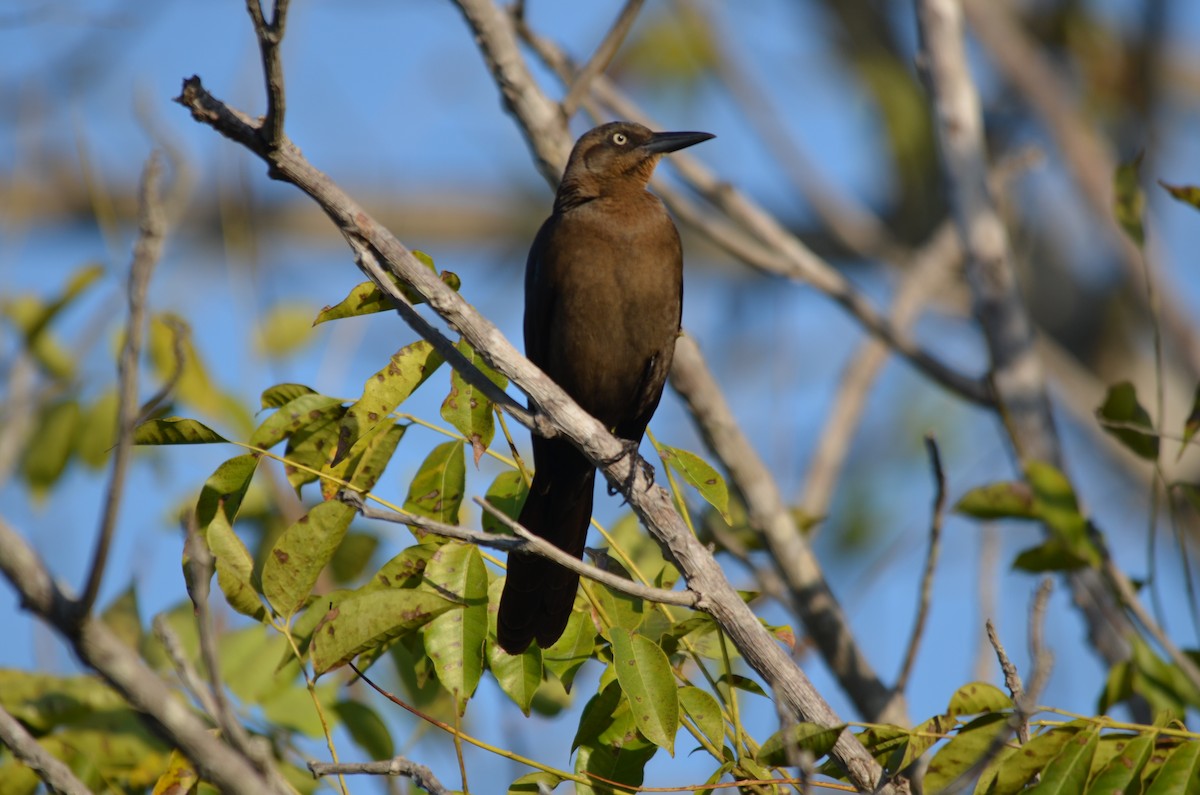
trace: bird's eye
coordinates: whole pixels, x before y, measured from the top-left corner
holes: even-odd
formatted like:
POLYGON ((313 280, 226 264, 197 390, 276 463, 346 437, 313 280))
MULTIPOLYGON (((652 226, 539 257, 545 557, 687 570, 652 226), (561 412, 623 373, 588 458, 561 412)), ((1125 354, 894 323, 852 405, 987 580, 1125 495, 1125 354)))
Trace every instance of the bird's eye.
POLYGON ((611 139, 613 143, 619 146, 625 145, 628 141, 628 137, 624 133, 618 132, 613 134, 611 139))

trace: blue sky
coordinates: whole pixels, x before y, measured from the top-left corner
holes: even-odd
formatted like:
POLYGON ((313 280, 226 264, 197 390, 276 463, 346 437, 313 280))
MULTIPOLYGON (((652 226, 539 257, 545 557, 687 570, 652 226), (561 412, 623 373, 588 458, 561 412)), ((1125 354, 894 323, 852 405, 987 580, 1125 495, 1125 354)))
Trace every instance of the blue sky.
MULTIPOLYGON (((42 175, 39 151, 84 152, 105 181, 132 184, 150 145, 133 111, 142 101, 155 124, 182 147, 203 186, 238 184, 258 197, 277 197, 293 189, 269 182, 261 166, 170 102, 184 77, 197 73, 217 96, 256 114, 262 103, 257 52, 241 2, 175 2, 151 4, 45 2, 27 16, 23 3, 0 4, 0 107, 0 179, 42 175)), ((447 2, 414 0, 402 3, 295 3, 284 52, 289 99, 288 131, 312 162, 354 191, 407 193, 468 186, 490 201, 510 190, 551 194, 531 167, 523 139, 507 116, 459 13, 447 2)), ((819 548, 868 654, 886 679, 894 676, 911 623, 931 491, 919 436, 933 429, 943 441, 953 499, 969 486, 1010 475, 1008 456, 997 426, 892 362, 872 398, 851 465, 870 475, 870 520, 879 534, 877 550, 848 559, 838 553, 834 529, 822 535, 819 548)), ((860 337, 854 324, 812 291, 748 276, 721 261, 701 263, 691 250, 684 322, 708 352, 741 421, 792 498, 799 494, 810 448, 828 409, 844 359, 860 337)), ((392 315, 318 331, 304 353, 272 367, 243 354, 253 333, 243 314, 286 300, 316 309, 340 299, 360 277, 343 247, 266 239, 253 280, 220 245, 198 244, 185 216, 154 279, 152 301, 191 320, 198 345, 222 383, 251 404, 272 383, 293 379, 348 398, 410 334, 392 315)), ((731 45, 754 53, 747 66, 777 98, 784 122, 832 181, 868 201, 883 199, 888 188, 875 152, 882 134, 870 104, 847 77, 829 69, 827 25, 810 5, 764 0, 732 7, 709 3, 731 45)), ((190 447, 142 459, 133 473, 103 599, 137 582, 146 618, 182 598, 178 537, 168 516, 228 452, 190 447)), ((51 293, 80 262, 98 258, 110 268, 101 290, 67 319, 65 333, 78 335, 121 287, 133 230, 107 241, 92 225, 31 225, 11 206, 0 210, 0 291, 51 293)), ((910 710, 917 721, 941 709, 955 686, 969 681, 979 622, 975 602, 977 525, 951 518, 935 589, 934 616, 910 691, 910 710)), ((721 92, 706 84, 687 100, 636 91, 665 126, 717 133, 694 153, 763 204, 796 216, 795 197, 721 92)), ((75 471, 39 506, 9 482, 0 493, 5 518, 23 530, 66 583, 81 582, 96 522, 100 488, 93 476, 75 471)), ((1063 416, 1065 443, 1087 505, 1104 521, 1120 557, 1135 576, 1144 572, 1145 497, 1096 455, 1088 431, 1063 416)), ((513 339, 520 339, 519 260, 501 262, 498 250, 441 244, 435 259, 464 277, 464 294, 513 339)), ((1048 620, 1058 666, 1043 702, 1082 712, 1092 712, 1104 671, 1082 647, 1084 630, 1060 587, 1048 620)), ((1175 293, 1196 317, 1200 303, 1194 260, 1200 237, 1194 212, 1151 194, 1151 241, 1175 293)), ((10 589, 0 588, 0 665, 71 671, 72 661, 45 632, 21 614, 10 589)), ((530 0, 531 21, 578 56, 589 52, 621 3, 560 3, 530 0)), ((1175 110, 1156 165, 1170 182, 1200 182, 1195 99, 1175 110)), ((1019 665, 1024 665, 1024 613, 1035 581, 1026 575, 999 575, 1000 627, 1019 665)), ((479 733, 502 741, 531 726, 487 685, 467 715, 479 733)), ((977 361, 981 342, 959 323, 932 315, 919 332, 957 362, 977 361)), ((669 396, 652 428, 665 443, 702 449, 678 402, 669 396)), ((573 721, 540 722, 532 753, 563 765, 573 721)), ((1195 60, 1185 45, 1200 35, 1200 6, 1181 2, 1171 36, 1177 57, 1195 60)), ((701 778, 685 751, 676 760, 657 759, 649 783, 664 784, 701 778)), ((447 782, 454 782, 452 753, 442 737, 418 746, 447 782)), ((1001 571, 1014 552, 1037 541, 1034 527, 1003 527, 1001 571)), ((839 712, 852 712, 815 658, 804 666, 839 712)), ((1039 201, 1051 201, 1063 185, 1051 174, 1029 182, 1039 201)), ((399 493, 420 456, 395 460, 388 476, 399 493)), ((1197 644, 1180 609, 1168 626, 1185 646, 1197 644)), ((1107 13, 1117 26, 1129 20, 1136 3, 1108 2, 1107 13)), ((617 500, 600 499, 597 515, 610 522, 621 513, 617 500)), ((439 386, 411 411, 435 417, 439 386)), ((775 718, 767 705, 754 716, 762 740, 775 718)), ((1177 572, 1164 565, 1164 593, 1178 593, 1177 572)), ((490 757, 479 756, 481 771, 513 772, 490 757)), ((875 297, 887 294, 887 283, 872 279, 863 285, 875 297)), ((88 372, 105 379, 107 361, 93 356, 88 372)), ((843 495, 835 510, 852 509, 856 495, 843 495)), ((406 536, 389 530, 398 551, 406 536)), ((418 229, 408 243, 424 248, 418 229)))

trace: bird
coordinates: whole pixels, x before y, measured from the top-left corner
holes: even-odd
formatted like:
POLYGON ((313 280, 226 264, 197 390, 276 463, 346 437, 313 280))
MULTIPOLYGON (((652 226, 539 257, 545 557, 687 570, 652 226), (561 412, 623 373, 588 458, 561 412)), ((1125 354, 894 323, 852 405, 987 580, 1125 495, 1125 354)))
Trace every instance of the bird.
MULTIPOLYGON (((681 243, 678 232, 663 203, 646 188, 661 156, 716 137, 707 132, 655 132, 637 123, 617 120, 583 133, 572 149, 549 216, 534 239, 526 262, 524 330, 525 355, 621 441, 630 453, 635 452, 660 401, 681 326, 683 284, 681 243)), ((526 529, 581 559, 592 512, 595 466, 566 439, 532 436, 534 475, 518 520, 526 529)), ((542 556, 516 551, 511 553, 498 610, 497 642, 508 654, 522 654, 534 640, 542 649, 551 646, 564 633, 578 589, 579 575, 542 556)))

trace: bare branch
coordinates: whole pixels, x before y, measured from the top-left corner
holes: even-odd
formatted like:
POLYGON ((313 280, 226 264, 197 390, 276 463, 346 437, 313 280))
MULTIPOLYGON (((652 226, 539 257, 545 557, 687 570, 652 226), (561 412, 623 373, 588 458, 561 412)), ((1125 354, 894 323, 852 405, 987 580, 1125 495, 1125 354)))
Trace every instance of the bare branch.
MULTIPOLYGON (((1019 294, 1007 234, 988 189, 982 115, 978 93, 969 73, 963 38, 963 10, 961 0, 917 0, 916 9, 923 59, 934 107, 935 125, 954 216, 966 254, 968 282, 972 292, 978 324, 987 341, 991 362, 991 375, 999 410, 1019 461, 1044 461, 1063 469, 1062 451, 1051 412, 1033 330, 1019 294)), ((1129 652, 1127 637, 1133 630, 1096 570, 1082 570, 1067 575, 1075 599, 1087 618, 1091 642, 1111 664, 1128 658, 1129 652)))
POLYGON ((139 199, 139 234, 134 250, 127 287, 129 313, 118 368, 119 379, 118 394, 117 439, 97 540, 87 581, 75 608, 80 618, 91 611, 99 592, 122 499, 132 448, 132 436, 138 413, 138 368, 144 334, 146 295, 150 276, 161 255, 166 229, 165 213, 162 206, 160 185, 162 161, 158 153, 153 153, 143 169, 139 199))
POLYGON ((0 744, 6 746, 20 762, 35 772, 52 791, 64 795, 92 795, 92 791, 79 780, 67 765, 47 751, 37 741, 13 715, 0 706, 0 744))
MULTIPOLYGON (((990 617, 986 623, 987 637, 993 648, 1001 669, 1006 686, 1015 704, 1022 696, 1024 689, 1018 670, 1008 656, 990 617)), ((1017 729, 1018 740, 1023 744, 1029 740, 1028 721, 1022 720, 1017 729)))
POLYGON ((1061 450, 1046 394, 1042 369, 1033 340, 1033 330, 1018 291, 1007 234, 989 190, 987 175, 988 170, 979 97, 969 72, 963 39, 961 3, 956 0, 918 0, 916 7, 923 57, 934 107, 935 125, 954 217, 967 258, 967 275, 975 306, 975 316, 986 339, 991 361, 991 376, 999 405, 1020 461, 1041 460, 1062 468, 1061 450))
POLYGON ((389 776, 403 776, 411 779, 415 785, 425 790, 432 795, 449 795, 450 791, 445 788, 427 766, 411 761, 400 755, 388 760, 354 763, 322 763, 311 760, 308 764, 309 769, 315 777, 362 774, 389 776))
POLYGON ((167 732, 177 746, 196 766, 202 777, 223 791, 235 795, 254 795, 289 792, 275 786, 272 778, 263 775, 251 761, 211 733, 209 725, 189 709, 154 671, 148 667, 138 654, 101 622, 90 615, 79 616, 73 609, 73 603, 55 584, 44 564, 22 536, 0 518, 0 569, 20 595, 22 606, 56 629, 72 646, 81 661, 101 674, 134 709, 144 714, 154 729, 167 732))
POLYGON ((589 92, 591 81, 605 70, 629 32, 645 0, 627 0, 613 26, 593 55, 575 77, 561 105, 563 116, 569 120, 578 107, 581 99, 589 92))
POLYGON ((270 23, 265 19, 260 0, 247 0, 247 10, 251 17, 260 49, 267 96, 267 111, 260 131, 263 137, 263 143, 269 148, 275 148, 283 141, 285 108, 284 80, 280 49, 285 29, 289 0, 273 0, 274 9, 270 23))
POLYGON ((682 396, 708 447, 725 465, 732 485, 747 506, 749 524, 762 535, 790 591, 792 609, 802 620, 827 664, 862 714, 870 721, 907 723, 903 701, 892 702, 891 690, 878 677, 854 637, 849 622, 827 582, 818 560, 783 500, 774 477, 743 434, 693 339, 683 334, 677 340, 671 375, 672 387, 682 396))
MULTIPOLYGON (((870 387, 892 352, 883 341, 873 338, 860 343, 842 374, 839 386, 811 459, 800 504, 806 514, 816 517, 823 516, 828 510, 854 434, 870 393, 870 387)), ((952 223, 942 224, 912 257, 891 306, 892 321, 900 331, 905 331, 915 322, 926 300, 944 285, 961 256, 961 247, 952 223)))
POLYGON ((1003 729, 998 731, 981 757, 941 791, 941 795, 956 795, 974 785, 978 776, 997 758, 1014 733, 1024 731, 1024 736, 1028 738, 1028 721, 1036 707, 1038 697, 1049 678, 1054 656, 1042 645, 1043 626, 1048 599, 1054 582, 1048 577, 1042 580, 1031 604, 1029 627, 1033 668, 1027 689, 1022 690, 1020 678, 995 634, 994 628, 988 620, 989 635, 1000 658, 1006 681, 1013 696, 1014 710, 1003 729))
POLYGON ((918 597, 918 606, 913 629, 901 669, 894 686, 896 692, 904 692, 912 671, 920 643, 926 624, 931 603, 933 579, 939 555, 942 526, 946 501, 946 480, 938 447, 934 435, 925 436, 925 445, 929 456, 935 484, 935 494, 929 534, 930 540, 918 597))

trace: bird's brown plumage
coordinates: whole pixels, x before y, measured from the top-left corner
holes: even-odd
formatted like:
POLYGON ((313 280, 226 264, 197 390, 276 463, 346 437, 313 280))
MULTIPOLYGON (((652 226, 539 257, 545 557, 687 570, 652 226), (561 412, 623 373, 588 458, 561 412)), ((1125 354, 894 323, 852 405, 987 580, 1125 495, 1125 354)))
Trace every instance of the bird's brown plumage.
MULTIPOLYGON (((527 356, 621 440, 639 443, 662 394, 680 324, 682 300, 682 256, 678 233, 661 201, 645 188, 661 155, 714 137, 706 133, 654 133, 639 124, 615 122, 592 129, 578 140, 568 161, 552 213, 537 234, 526 263, 524 332, 527 356)), ((581 557, 590 521, 595 469, 568 440, 533 437, 534 478, 519 520, 522 525, 576 557, 581 557)), ((498 643, 511 654, 521 653, 534 640, 543 648, 555 643, 565 629, 577 591, 578 575, 544 558, 515 552, 510 558, 498 616, 498 643)))

